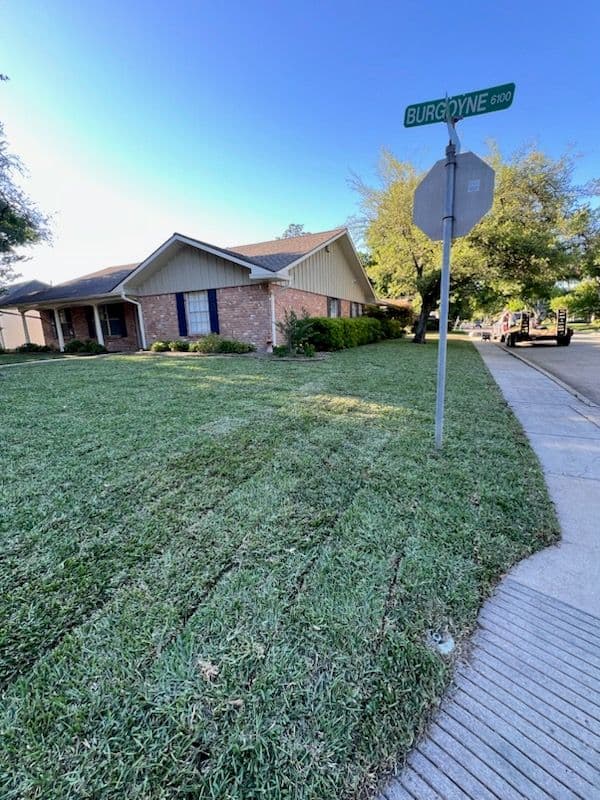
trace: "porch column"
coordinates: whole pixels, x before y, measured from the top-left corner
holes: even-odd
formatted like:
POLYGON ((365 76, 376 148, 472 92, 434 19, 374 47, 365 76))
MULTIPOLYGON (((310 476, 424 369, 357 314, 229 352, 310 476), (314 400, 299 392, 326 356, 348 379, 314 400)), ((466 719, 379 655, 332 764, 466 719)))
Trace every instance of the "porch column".
POLYGON ((56 330, 59 344, 59 348, 60 352, 64 352, 64 340, 58 309, 54 308, 53 310, 56 330))
POLYGON ((92 307, 93 309, 95 328, 97 341, 100 345, 104 346, 105 343, 103 334, 101 324, 98 307, 95 303, 92 307))
POLYGON ((26 317, 26 312, 20 311, 21 316, 24 335, 25 343, 30 344, 30 337, 26 317))

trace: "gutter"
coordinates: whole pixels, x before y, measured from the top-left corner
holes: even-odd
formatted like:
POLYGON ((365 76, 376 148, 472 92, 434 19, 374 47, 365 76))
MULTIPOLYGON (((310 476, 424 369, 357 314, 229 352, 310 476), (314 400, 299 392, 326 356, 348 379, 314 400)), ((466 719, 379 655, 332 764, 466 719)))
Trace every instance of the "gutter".
POLYGON ((139 328, 142 350, 146 350, 147 346, 143 316, 143 313, 141 303, 138 301, 126 296, 124 289, 121 289, 121 297, 123 301, 131 303, 137 307, 139 328))

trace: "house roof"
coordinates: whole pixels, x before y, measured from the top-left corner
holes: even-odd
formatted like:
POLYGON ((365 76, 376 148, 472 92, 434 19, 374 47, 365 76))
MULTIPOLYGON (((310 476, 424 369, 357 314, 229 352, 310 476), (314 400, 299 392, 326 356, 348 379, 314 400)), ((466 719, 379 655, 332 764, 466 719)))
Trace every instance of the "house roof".
MULTIPOLYGON (((136 264, 130 264, 108 267, 62 283, 52 286, 35 281, 41 288, 37 291, 30 292, 26 295, 20 295, 17 303, 14 298, 10 304, 15 305, 49 302, 53 300, 69 300, 106 295, 135 269, 136 264)), ((6 296, 2 296, 1 305, 7 305, 6 296)))
POLYGON ((21 302, 25 303, 29 302, 30 297, 40 291, 50 288, 49 284, 36 280, 30 280, 17 283, 7 287, 6 291, 0 294, 0 306, 9 307, 17 306, 21 302))
POLYGON ((332 230, 311 234, 305 234, 300 236, 276 239, 258 243, 228 247, 229 251, 251 259, 260 266, 272 272, 278 272, 345 231, 344 226, 332 230))
MULTIPOLYGON (((38 284, 37 288, 19 296, 19 305, 34 305, 57 301, 66 301, 105 296, 124 285, 134 272, 139 273, 159 257, 165 258, 171 252, 170 248, 188 244, 221 255, 225 259, 229 258, 242 266, 257 267, 275 275, 324 245, 346 233, 346 228, 342 227, 311 234, 225 248, 218 247, 176 233, 144 261, 138 263, 108 267, 53 286, 34 281, 29 283, 38 284)), ((6 294, 0 298, 0 306, 7 305, 6 294)), ((11 300, 11 304, 15 306, 15 300, 11 300)))

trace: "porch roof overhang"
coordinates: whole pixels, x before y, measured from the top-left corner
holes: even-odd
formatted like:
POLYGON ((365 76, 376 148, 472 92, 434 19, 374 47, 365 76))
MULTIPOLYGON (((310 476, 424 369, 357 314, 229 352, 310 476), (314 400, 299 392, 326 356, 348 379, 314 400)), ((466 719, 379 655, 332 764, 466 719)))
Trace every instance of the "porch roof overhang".
POLYGON ((27 310, 31 309, 38 310, 50 310, 64 308, 70 308, 80 306, 91 306, 95 305, 122 302, 123 298, 121 294, 107 293, 99 295, 90 295, 89 297, 67 298, 62 299, 58 298, 50 300, 35 302, 23 303, 19 303, 17 307, 20 310, 27 310))

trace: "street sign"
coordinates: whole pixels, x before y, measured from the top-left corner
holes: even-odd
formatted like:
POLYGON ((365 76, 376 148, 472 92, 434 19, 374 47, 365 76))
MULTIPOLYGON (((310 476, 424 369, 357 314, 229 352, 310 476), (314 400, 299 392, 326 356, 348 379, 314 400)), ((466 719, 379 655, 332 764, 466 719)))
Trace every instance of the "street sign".
MULTIPOLYGON (((474 153, 469 152, 456 155, 454 183, 454 196, 452 238, 465 236, 490 209, 493 203, 494 181, 495 174, 493 169, 474 153)), ((447 159, 440 159, 431 169, 418 186, 414 194, 413 222, 430 238, 436 241, 443 240, 443 220, 445 213, 447 159)))
POLYGON ((404 126, 411 127, 447 121, 447 108, 451 119, 456 121, 462 118, 506 109, 511 106, 515 91, 515 83, 510 83, 483 90, 408 106, 405 111, 404 126))

